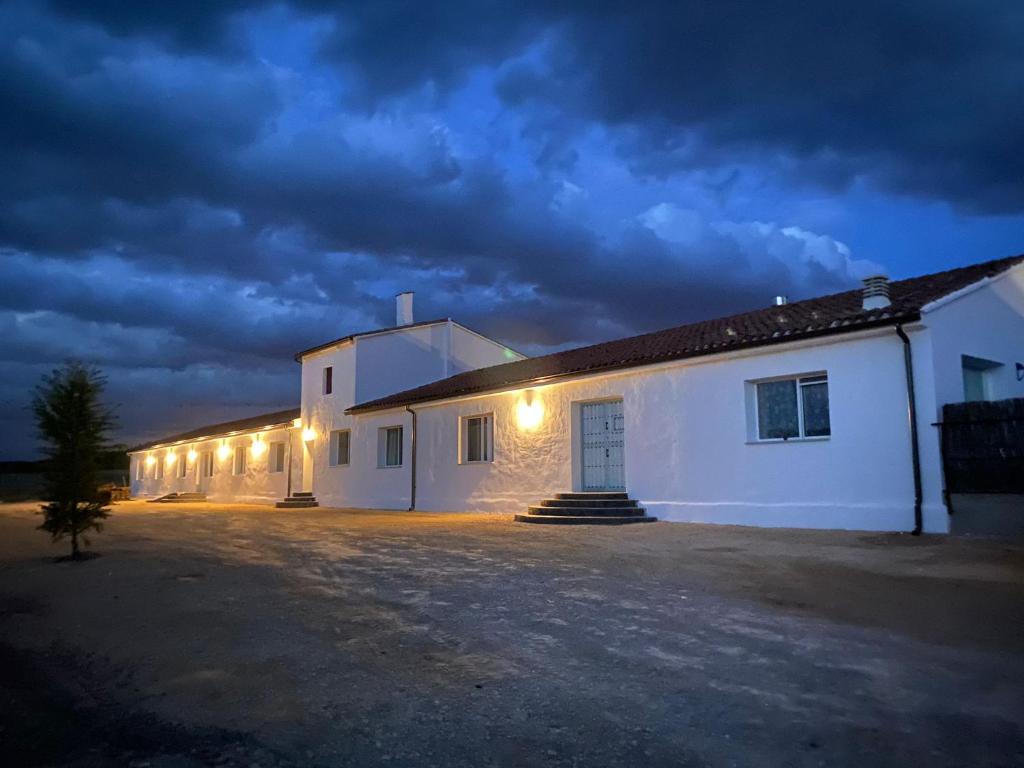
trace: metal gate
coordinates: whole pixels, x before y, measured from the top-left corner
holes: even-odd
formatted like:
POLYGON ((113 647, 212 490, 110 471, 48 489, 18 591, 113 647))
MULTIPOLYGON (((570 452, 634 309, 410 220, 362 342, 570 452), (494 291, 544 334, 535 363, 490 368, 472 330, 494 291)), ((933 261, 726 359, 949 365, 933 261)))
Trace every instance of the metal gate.
POLYGON ((941 425, 943 462, 947 492, 952 493, 1024 493, 1024 398, 998 401, 982 401, 948 404, 944 406, 941 425))
POLYGON ((580 411, 582 456, 582 491, 625 490, 624 461, 624 420, 622 400, 582 403, 580 411))

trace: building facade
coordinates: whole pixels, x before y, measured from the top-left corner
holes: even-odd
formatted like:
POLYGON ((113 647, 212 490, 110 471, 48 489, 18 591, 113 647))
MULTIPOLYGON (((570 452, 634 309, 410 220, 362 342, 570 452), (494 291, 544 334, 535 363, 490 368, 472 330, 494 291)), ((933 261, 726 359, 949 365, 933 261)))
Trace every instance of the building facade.
MULTIPOLYGON (((1024 267, 1017 257, 899 282, 873 281, 866 288, 529 360, 450 321, 415 324, 338 341, 301 353, 301 413, 293 427, 292 479, 326 506, 445 511, 474 510, 513 513, 558 491, 624 490, 662 520, 848 529, 948 531, 937 423, 945 402, 1024 397, 1024 267)), ((170 486, 145 478, 132 486, 136 495, 155 494, 170 486)), ((133 469, 166 448, 150 446, 133 454, 133 469)), ((236 498, 233 485, 210 483, 211 497, 236 498)))

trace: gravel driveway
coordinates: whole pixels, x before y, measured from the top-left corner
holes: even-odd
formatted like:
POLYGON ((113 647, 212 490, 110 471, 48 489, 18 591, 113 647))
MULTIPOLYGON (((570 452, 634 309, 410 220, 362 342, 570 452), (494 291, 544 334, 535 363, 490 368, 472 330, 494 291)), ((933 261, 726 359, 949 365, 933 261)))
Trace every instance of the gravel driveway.
POLYGON ((1022 765, 1024 751, 1024 546, 999 541, 842 532, 771 530, 661 523, 617 528, 524 526, 497 515, 386 513, 351 510, 281 510, 245 505, 162 505, 118 503, 104 533, 93 538, 97 558, 81 563, 53 563, 64 548, 50 546, 28 504, 0 505, 0 751, 4 765, 121 765, 186 768, 202 765, 587 766, 1022 765))

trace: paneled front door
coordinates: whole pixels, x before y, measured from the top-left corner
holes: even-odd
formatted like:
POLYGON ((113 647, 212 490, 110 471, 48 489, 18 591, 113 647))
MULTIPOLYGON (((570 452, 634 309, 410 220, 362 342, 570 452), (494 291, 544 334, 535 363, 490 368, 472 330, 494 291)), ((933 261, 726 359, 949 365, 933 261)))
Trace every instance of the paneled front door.
POLYGON ((598 402, 580 404, 582 458, 582 491, 625 490, 624 465, 624 420, 622 399, 598 402))

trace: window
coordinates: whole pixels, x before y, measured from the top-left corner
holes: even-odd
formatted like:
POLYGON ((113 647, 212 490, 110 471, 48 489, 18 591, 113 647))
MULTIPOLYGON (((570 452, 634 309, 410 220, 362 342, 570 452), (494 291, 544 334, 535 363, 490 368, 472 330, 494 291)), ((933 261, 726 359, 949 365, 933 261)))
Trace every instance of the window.
POLYGON ((184 453, 178 456, 176 467, 177 468, 176 475, 179 479, 187 477, 188 463, 187 457, 184 453))
POLYGON ((166 460, 164 455, 162 455, 157 458, 156 463, 154 469, 154 479, 163 479, 164 474, 165 462, 166 460))
MULTIPOLYGON (((329 462, 330 466, 347 466, 350 462, 350 431, 346 429, 344 430, 335 430, 330 433, 330 453, 329 462)), ((401 463, 400 450, 399 452, 399 463, 401 463)))
POLYGON ((488 462, 493 459, 493 419, 491 414, 482 415, 462 418, 461 444, 462 446, 461 457, 462 463, 475 463, 488 462))
POLYGON ((201 455, 201 473, 203 477, 208 478, 212 477, 214 473, 214 468, 215 464, 213 451, 204 451, 201 455))
POLYGON ((284 471, 285 467, 285 443, 280 441, 270 443, 268 462, 268 471, 271 473, 280 473, 284 471))
POLYGON ((397 467, 402 465, 403 435, 403 428, 399 426, 380 428, 378 435, 378 467, 397 467))
POLYGON ((758 440, 787 440, 793 438, 827 437, 831 434, 830 427, 828 383, 826 374, 756 383, 756 423, 758 440))
POLYGON ((323 394, 328 395, 332 393, 333 389, 333 367, 329 366, 323 369, 323 394))
POLYGON ((1000 363, 966 355, 961 355, 964 395, 964 401, 981 401, 993 399, 993 376, 996 370, 1001 367, 1000 363))
POLYGON ((236 446, 234 450, 233 473, 235 475, 241 475, 245 473, 246 465, 246 450, 244 446, 236 446))
POLYGON ((136 480, 141 481, 145 479, 145 459, 140 456, 137 461, 136 468, 136 480))

